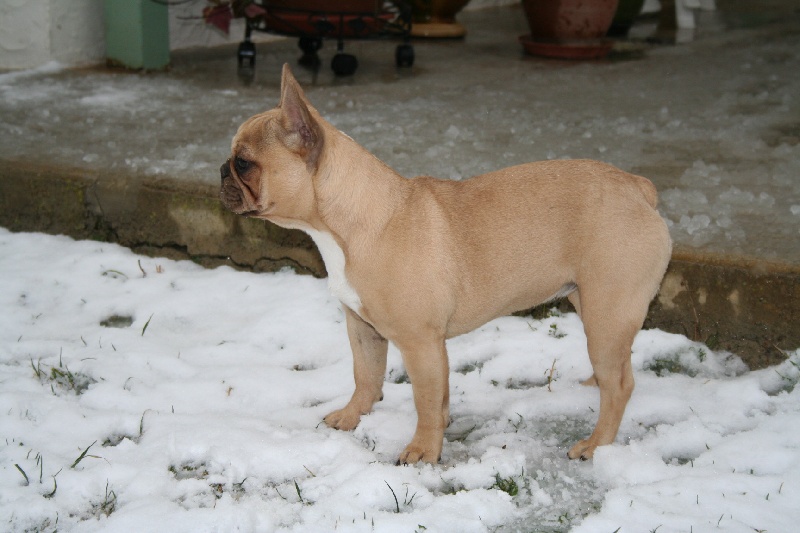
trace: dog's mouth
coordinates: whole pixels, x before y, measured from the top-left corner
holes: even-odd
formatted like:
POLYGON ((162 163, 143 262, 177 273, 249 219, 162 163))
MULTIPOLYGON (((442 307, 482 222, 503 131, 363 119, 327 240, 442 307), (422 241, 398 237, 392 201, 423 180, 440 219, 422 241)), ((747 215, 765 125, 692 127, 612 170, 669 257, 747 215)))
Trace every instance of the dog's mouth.
POLYGON ((257 215, 259 211, 248 198, 248 193, 254 193, 245 184, 241 183, 234 176, 230 168, 230 159, 220 167, 221 180, 221 184, 219 196, 221 203, 230 211, 238 215, 249 217, 257 215))
POLYGON ((255 217, 261 214, 261 210, 255 206, 250 205, 246 200, 243 191, 233 183, 224 183, 220 191, 219 198, 224 207, 235 214, 246 217, 255 217))
POLYGON ((230 211, 237 215, 248 217, 259 215, 259 210, 246 205, 240 192, 237 195, 237 191, 228 191, 224 189, 220 193, 220 200, 224 207, 225 207, 230 211))

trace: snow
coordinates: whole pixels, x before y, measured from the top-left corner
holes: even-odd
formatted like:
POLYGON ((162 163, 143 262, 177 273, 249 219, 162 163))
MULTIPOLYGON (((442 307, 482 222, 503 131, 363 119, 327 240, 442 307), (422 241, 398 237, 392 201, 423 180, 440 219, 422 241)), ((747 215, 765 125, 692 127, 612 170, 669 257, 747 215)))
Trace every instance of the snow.
POLYGON ((750 372, 736 355, 715 352, 684 337, 654 330, 639 333, 632 355, 637 385, 615 444, 598 449, 592 462, 568 461, 567 447, 590 432, 597 415, 598 391, 578 384, 591 374, 580 321, 575 314, 557 314, 541 320, 508 316, 450 341, 452 424, 446 434, 442 464, 404 467, 393 464, 415 428, 413 401, 399 354, 391 347, 383 399, 354 432, 338 432, 320 423, 324 415, 345 403, 352 391, 352 367, 342 311, 322 280, 290 273, 255 274, 137 255, 116 245, 0 230, 0 470, 0 522, 7 531, 289 532, 294 531, 660 531, 792 531, 800 517, 800 349, 779 366, 750 372))

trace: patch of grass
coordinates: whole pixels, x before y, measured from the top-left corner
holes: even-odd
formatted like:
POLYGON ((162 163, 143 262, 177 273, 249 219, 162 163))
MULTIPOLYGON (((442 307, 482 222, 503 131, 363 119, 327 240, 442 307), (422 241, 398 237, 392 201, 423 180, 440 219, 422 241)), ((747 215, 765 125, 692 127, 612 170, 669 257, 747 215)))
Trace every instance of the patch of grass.
POLYGON ((100 321, 100 325, 104 327, 111 328, 126 328, 131 326, 133 322, 133 317, 125 315, 111 315, 106 318, 100 321))
POLYGON ((710 350, 714 351, 720 349, 721 345, 720 336, 718 331, 707 337, 705 344, 710 350))
POLYGON ((519 491, 519 487, 516 481, 511 477, 506 478, 502 478, 499 474, 496 474, 495 483, 491 488, 496 488, 508 494, 513 497, 518 495, 519 491))
POLYGON ((66 367, 52 367, 50 373, 49 377, 51 384, 56 384, 64 390, 71 391, 78 395, 86 391, 90 385, 97 382, 91 377, 82 373, 73 373, 66 367))
MULTIPOLYGON (((59 488, 57 477, 64 469, 65 467, 60 468, 56 473, 49 476, 52 480, 52 489, 45 488, 46 484, 44 473, 44 458, 41 453, 37 453, 32 458, 33 450, 29 450, 25 460, 35 460, 35 467, 39 469, 38 478, 38 486, 44 486, 37 489, 38 494, 46 499, 51 499, 55 497, 59 488)), ((89 513, 82 515, 85 519, 91 516, 98 518, 102 515, 108 516, 114 511, 116 504, 117 497, 115 491, 109 489, 109 485, 107 481, 105 493, 103 500, 92 504, 89 513)), ((86 447, 72 463, 69 468, 74 469, 83 461, 87 458, 101 458, 88 453, 91 448, 95 445, 97 441, 95 441, 86 447)), ((32 485, 35 480, 32 474, 30 477, 20 464, 15 463, 14 465, 24 480, 24 488, 32 485)), ((32 531, 44 531, 47 529, 33 529, 32 531)), ((56 528, 51 531, 57 531, 56 528)))
MULTIPOLYGON (((512 378, 506 379, 505 387, 506 389, 515 390, 522 390, 542 387, 548 384, 547 379, 538 380, 518 379, 512 378)), ((497 381, 492 384, 498 385, 497 381)))
POLYGON ((564 333, 558 329, 558 325, 555 323, 553 323, 549 325, 548 335, 554 338, 559 339, 566 337, 567 335, 568 334, 564 333))
POLYGON ((177 480, 193 479, 202 480, 207 479, 209 475, 208 469, 204 463, 193 463, 189 462, 178 465, 170 465, 167 470, 172 473, 177 480))
POLYGON ((654 372, 657 376, 662 377, 672 374, 685 374, 694 375, 676 359, 665 357, 661 357, 653 360, 644 365, 644 370, 648 370, 654 372))
POLYGON ((229 488, 226 483, 210 483, 209 486, 211 493, 215 499, 220 499, 227 491, 234 500, 238 500, 246 492, 243 485, 247 478, 238 483, 232 483, 229 488))
POLYGON ((54 395, 56 387, 63 391, 72 392, 79 396, 97 381, 87 374, 79 372, 73 373, 63 362, 60 355, 58 366, 51 366, 49 372, 42 368, 41 359, 35 363, 31 360, 31 365, 35 375, 42 384, 49 384, 54 395))
MULTIPOLYGON (((681 352, 670 354, 659 356, 644 364, 643 370, 648 370, 654 372, 657 376, 662 377, 672 374, 682 374, 690 377, 694 377, 698 374, 698 370, 689 366, 692 362, 691 357, 687 357, 688 353, 681 352)), ((689 350, 692 356, 693 354, 699 364, 706 360, 707 354, 705 350, 701 348, 689 350)))
POLYGON ((108 480, 105 489, 105 495, 103 501, 92 504, 92 515, 97 518, 99 518, 103 515, 107 517, 113 513, 116 508, 117 496, 114 490, 110 490, 108 480))
MULTIPOLYGON (((203 493, 212 497, 216 500, 220 499, 226 493, 230 494, 233 499, 237 500, 247 492, 244 486, 247 478, 237 483, 217 482, 209 481, 210 474, 207 465, 202 462, 185 462, 185 463, 170 465, 167 470, 179 481, 190 480, 208 481, 209 491, 203 493)), ((308 499, 303 497, 301 489, 296 480, 292 480, 294 488, 297 493, 299 501, 308 506, 312 503, 308 499)), ((286 499, 275 486, 275 490, 282 499, 286 499)))
MULTIPOLYGON (((385 483, 391 492, 393 496, 395 503, 395 513, 401 513, 401 507, 397 495, 394 490, 388 482, 384 480, 385 483)), ((412 505, 413 501, 417 494, 415 491, 409 498, 409 489, 406 485, 406 490, 404 498, 403 507, 408 507, 412 505)))

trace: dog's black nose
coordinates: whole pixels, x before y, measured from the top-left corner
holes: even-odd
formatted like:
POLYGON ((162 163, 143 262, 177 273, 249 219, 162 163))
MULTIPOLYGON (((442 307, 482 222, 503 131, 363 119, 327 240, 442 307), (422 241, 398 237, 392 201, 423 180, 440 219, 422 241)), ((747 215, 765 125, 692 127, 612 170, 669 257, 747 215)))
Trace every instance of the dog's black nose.
POLYGON ((220 172, 221 180, 223 183, 225 179, 230 177, 231 176, 230 169, 230 160, 229 158, 220 168, 220 172))

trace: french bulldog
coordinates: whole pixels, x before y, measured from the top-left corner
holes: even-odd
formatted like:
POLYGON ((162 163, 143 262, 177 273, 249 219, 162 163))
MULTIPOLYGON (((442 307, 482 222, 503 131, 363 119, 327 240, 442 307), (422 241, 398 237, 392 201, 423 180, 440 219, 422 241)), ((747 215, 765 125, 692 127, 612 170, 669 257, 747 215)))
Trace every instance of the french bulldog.
POLYGON ((412 385, 417 421, 414 436, 399 456, 398 464, 440 461, 449 413, 447 339, 468 332, 496 318, 566 296, 583 322, 593 374, 584 384, 599 386, 599 417, 591 435, 570 447, 569 458, 590 459, 597 447, 613 443, 634 386, 630 350, 667 267, 672 247, 667 227, 657 211, 657 191, 650 181, 602 162, 587 160, 553 160, 518 165, 460 181, 422 177, 405 179, 327 121, 310 103, 287 65, 283 66, 279 106, 245 120, 232 140, 231 156, 222 166, 220 200, 230 211, 306 232, 317 245, 327 269, 329 290, 342 302, 354 365, 355 390, 349 402, 323 419, 329 427, 351 431, 381 398, 389 341, 398 348, 412 385))

